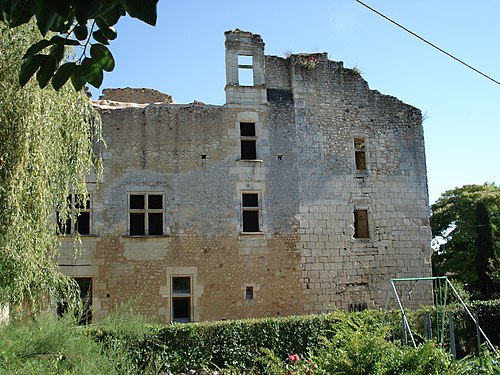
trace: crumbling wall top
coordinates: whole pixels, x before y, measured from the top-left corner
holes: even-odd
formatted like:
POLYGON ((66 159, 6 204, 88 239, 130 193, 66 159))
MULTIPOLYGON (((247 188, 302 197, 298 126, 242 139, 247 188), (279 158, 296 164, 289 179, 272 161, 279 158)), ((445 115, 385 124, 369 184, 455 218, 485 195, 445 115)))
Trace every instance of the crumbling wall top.
POLYGON ((158 90, 146 88, 132 88, 129 87, 125 88, 103 89, 102 94, 99 98, 99 100, 106 100, 120 102, 144 104, 153 103, 166 103, 170 104, 173 103, 173 99, 171 95, 159 92, 158 90))

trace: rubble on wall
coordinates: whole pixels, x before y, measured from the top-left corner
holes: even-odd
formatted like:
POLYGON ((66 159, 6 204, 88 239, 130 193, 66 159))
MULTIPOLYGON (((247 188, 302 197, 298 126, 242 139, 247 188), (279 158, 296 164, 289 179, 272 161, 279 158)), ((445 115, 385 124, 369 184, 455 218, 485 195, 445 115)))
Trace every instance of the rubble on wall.
POLYGON ((170 104, 173 103, 173 99, 171 95, 166 94, 154 89, 146 88, 132 88, 128 87, 126 88, 103 89, 102 94, 99 98, 99 100, 104 100, 120 102, 126 102, 142 104, 155 103, 166 103, 170 104))

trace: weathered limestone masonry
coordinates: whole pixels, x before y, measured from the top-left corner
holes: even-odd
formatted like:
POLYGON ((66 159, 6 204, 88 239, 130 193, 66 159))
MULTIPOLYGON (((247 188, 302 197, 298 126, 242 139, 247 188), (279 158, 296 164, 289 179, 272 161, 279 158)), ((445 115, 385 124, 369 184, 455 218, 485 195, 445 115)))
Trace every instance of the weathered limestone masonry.
MULTIPOLYGON (((371 89, 356 71, 344 68, 341 62, 329 61, 326 53, 295 54, 285 58, 264 55, 264 44, 260 36, 237 30, 226 32, 226 105, 172 104, 171 98, 146 90, 106 91, 106 99, 94 102, 102 115, 105 141, 103 182, 89 185, 92 193, 89 235, 82 236, 84 250, 75 258, 70 254, 71 238, 66 240, 67 251, 60 261, 62 271, 77 278, 92 278, 91 295, 94 319, 100 319, 129 298, 139 298, 138 309, 162 322, 211 320, 326 312, 336 309, 384 308, 390 290, 389 278, 430 276, 430 230, 428 220, 428 197, 421 111, 371 89), (250 72, 250 81, 244 84, 239 80, 250 72)), ((422 282, 401 288, 405 304, 414 307, 432 300, 430 285, 422 282)))

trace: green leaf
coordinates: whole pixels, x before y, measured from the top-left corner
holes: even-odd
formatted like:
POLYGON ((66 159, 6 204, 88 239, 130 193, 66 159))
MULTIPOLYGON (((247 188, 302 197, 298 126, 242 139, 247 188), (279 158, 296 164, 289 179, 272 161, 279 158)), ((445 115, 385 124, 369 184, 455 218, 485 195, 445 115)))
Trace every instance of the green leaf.
POLYGON ((44 3, 46 3, 47 7, 51 9, 60 16, 64 18, 69 18, 71 13, 71 2, 69 1, 53 0, 44 0, 44 3))
POLYGON ((57 16, 56 13, 42 3, 37 7, 36 14, 37 25, 40 32, 44 37, 52 26, 55 21, 57 16))
POLYGON ((60 89, 68 80, 72 75, 75 70, 76 66, 76 63, 72 62, 68 62, 60 66, 54 75, 52 79, 52 85, 53 87, 56 91, 60 89))
POLYGON ((74 29, 73 31, 76 38, 81 41, 85 40, 88 36, 88 29, 86 25, 80 25, 78 24, 74 29))
POLYGON ((99 63, 92 58, 85 58, 82 63, 81 66, 82 71, 81 72, 85 81, 86 81, 98 89, 102 83, 103 75, 102 68, 99 63))
POLYGON ((28 58, 36 54, 45 48, 53 44, 49 41, 44 39, 30 46, 24 55, 23 58, 24 59, 28 58))
POLYGON ((100 15, 100 18, 107 24, 105 25, 111 26, 115 25, 117 23, 121 16, 125 16, 125 10, 119 5, 115 6, 109 10, 104 12, 100 15))
POLYGON ((100 29, 105 38, 109 40, 113 40, 117 38, 117 33, 114 27, 105 27, 100 29))
POLYGON ((28 22, 34 16, 36 3, 31 0, 19 0, 15 1, 11 1, 10 8, 6 13, 6 18, 8 21, 11 28, 15 27, 28 22))
POLYGON ((19 77, 19 83, 23 88, 49 55, 36 55, 30 57, 25 60, 21 66, 19 77))
POLYGON ((83 87, 85 83, 85 80, 83 76, 83 69, 82 65, 79 65, 75 66, 74 70, 71 76, 71 81, 73 86, 76 91, 80 91, 83 87))
POLYGON ((53 56, 47 56, 47 57, 43 62, 40 67, 40 68, 37 73, 36 77, 39 84, 40 88, 44 88, 48 83, 54 74, 57 64, 57 59, 53 56))
POLYGON ((77 21, 81 25, 85 25, 89 19, 96 15, 101 7, 102 9, 102 4, 101 0, 72 0, 72 3, 77 21))
POLYGON ((52 43, 60 45, 66 45, 79 46, 81 45, 79 41, 72 39, 65 38, 58 36, 53 36, 50 40, 52 43))
POLYGON ((109 43, 107 39, 104 35, 102 31, 103 30, 98 30, 94 32, 93 31, 92 37, 93 35, 94 40, 102 44, 108 45, 109 43))
POLYGON ((131 17, 137 18, 150 25, 155 26, 157 18, 157 6, 158 0, 120 0, 120 2, 123 7, 128 12, 131 17))
POLYGON ((101 44, 93 44, 90 49, 90 54, 93 60, 104 70, 109 72, 113 70, 115 66, 115 62, 113 57, 111 53, 107 47, 101 44))
POLYGON ((64 55, 64 45, 55 45, 53 46, 52 46, 49 52, 50 55, 54 56, 57 60, 57 62, 61 61, 63 59, 64 55))

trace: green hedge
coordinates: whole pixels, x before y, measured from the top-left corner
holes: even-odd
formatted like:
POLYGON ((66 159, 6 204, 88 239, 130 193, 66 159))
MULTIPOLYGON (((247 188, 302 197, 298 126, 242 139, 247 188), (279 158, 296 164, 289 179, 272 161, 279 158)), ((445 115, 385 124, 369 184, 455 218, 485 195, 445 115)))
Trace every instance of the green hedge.
POLYGON ((289 354, 298 354, 303 357, 308 355, 309 350, 318 346, 323 337, 331 338, 336 332, 347 329, 352 330, 362 326, 375 331, 390 314, 385 316, 376 312, 367 312, 346 314, 339 312, 328 314, 228 321, 207 322, 187 324, 157 325, 150 326, 149 332, 138 337, 132 332, 109 329, 104 326, 95 325, 89 328, 91 335, 97 340, 111 346, 120 345, 136 365, 139 371, 157 364, 163 369, 178 372, 202 367, 237 368, 242 369, 254 367, 258 357, 262 355, 261 348, 269 349, 284 361, 289 354))
MULTIPOLYGON (((115 353, 123 352, 129 366, 133 364, 138 372, 146 370, 153 373, 163 371, 182 372, 203 367, 208 368, 227 368, 246 369, 255 367, 262 356, 263 347, 285 362, 289 354, 297 354, 302 358, 307 358, 312 349, 320 347, 325 338, 330 339, 335 338, 336 333, 344 331, 353 332, 364 330, 367 334, 383 331, 386 338, 398 342, 401 338, 401 317, 399 311, 380 312, 366 311, 359 313, 348 313, 336 312, 328 314, 228 321, 207 322, 186 324, 150 325, 146 331, 142 330, 138 333, 131 329, 112 328, 108 325, 94 325, 88 329, 93 338, 112 348, 115 353)), ((471 310, 479 312, 481 326, 495 346, 499 344, 500 300, 495 301, 477 302, 471 306, 471 310)), ((454 311, 456 336, 460 352, 471 352, 475 347, 475 327, 462 308, 450 306, 448 311, 454 311)), ((409 314, 412 329, 421 343, 423 337, 422 326, 424 310, 409 314)))

